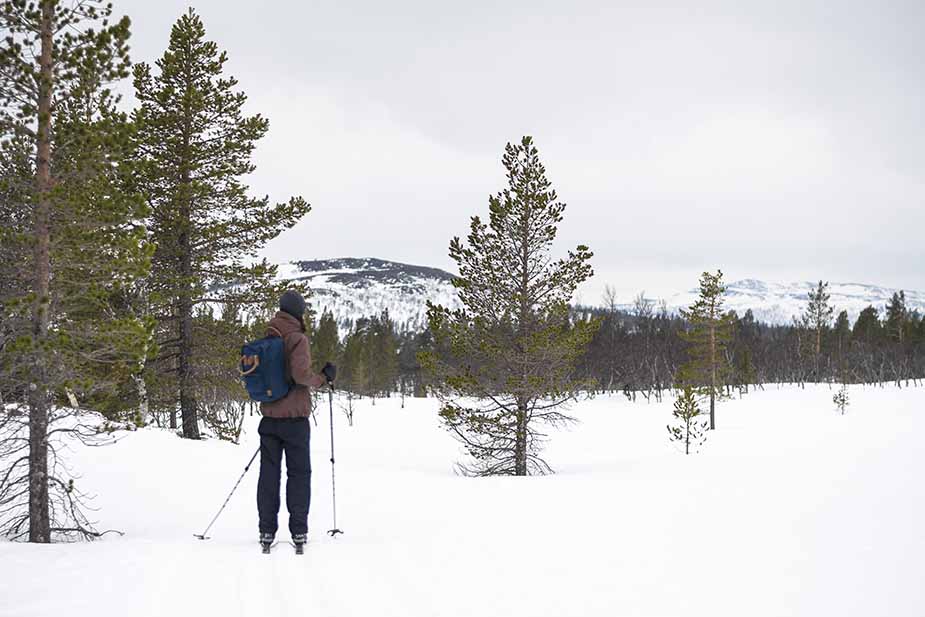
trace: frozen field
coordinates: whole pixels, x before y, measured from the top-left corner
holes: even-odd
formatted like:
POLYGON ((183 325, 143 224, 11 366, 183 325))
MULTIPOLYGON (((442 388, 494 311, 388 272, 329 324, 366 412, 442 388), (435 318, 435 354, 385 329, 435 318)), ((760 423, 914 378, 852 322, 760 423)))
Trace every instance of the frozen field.
POLYGON ((453 475, 458 446, 439 426, 433 400, 410 400, 403 411, 397 399, 361 405, 353 428, 336 415, 338 524, 347 533, 334 541, 323 533, 332 525, 326 405, 312 439, 314 472, 309 547, 301 558, 282 542, 270 556, 262 556, 256 543, 256 467, 250 471, 206 543, 193 538, 209 521, 256 448, 256 417, 249 419, 243 445, 188 442, 154 429, 128 434, 114 447, 74 449, 70 455, 85 490, 95 494, 99 529, 118 528, 127 534, 92 543, 41 546, 0 542, 0 615, 15 617, 114 616, 458 616, 503 617, 652 615, 657 616, 919 616, 925 611, 925 388, 852 388, 848 415, 837 416, 828 387, 768 389, 718 406, 717 423, 701 454, 684 457, 666 439, 672 401, 630 404, 622 395, 585 401, 572 410, 582 423, 553 437, 546 458, 559 473, 551 477, 471 479, 453 475))

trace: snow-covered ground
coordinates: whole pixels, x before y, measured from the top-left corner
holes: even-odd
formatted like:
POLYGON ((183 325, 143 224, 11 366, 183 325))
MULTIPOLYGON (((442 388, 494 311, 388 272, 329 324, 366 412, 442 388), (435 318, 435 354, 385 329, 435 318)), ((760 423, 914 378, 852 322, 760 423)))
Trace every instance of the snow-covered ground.
POLYGON ((83 473, 83 486, 96 494, 100 528, 119 528, 127 534, 92 543, 43 546, 0 542, 0 616, 82 616, 460 616, 517 617, 605 615, 712 616, 922 615, 925 605, 925 507, 924 388, 852 388, 848 414, 837 416, 828 387, 769 389, 718 406, 717 425, 700 455, 683 456, 666 440, 671 404, 628 403, 622 396, 596 398, 573 409, 581 424, 555 436, 546 453, 559 474, 550 477, 471 479, 453 475, 458 446, 438 425, 433 400, 410 400, 403 411, 396 400, 361 405, 353 429, 336 416, 338 524, 347 533, 334 541, 323 534, 332 525, 326 413, 313 435, 313 503, 310 518, 311 542, 301 558, 282 542, 269 557, 260 554, 256 542, 256 469, 252 469, 206 542, 194 539, 214 514, 256 447, 256 418, 250 418, 244 445, 186 442, 164 431, 142 430, 107 448, 74 450, 71 460, 83 473))

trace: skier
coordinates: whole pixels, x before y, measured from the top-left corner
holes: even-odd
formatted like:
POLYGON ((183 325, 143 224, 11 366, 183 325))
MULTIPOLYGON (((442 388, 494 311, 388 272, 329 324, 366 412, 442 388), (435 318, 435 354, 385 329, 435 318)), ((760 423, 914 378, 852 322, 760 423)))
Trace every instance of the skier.
POLYGON ((282 295, 276 315, 268 324, 267 336, 278 336, 283 339, 289 377, 292 386, 287 396, 277 401, 261 403, 262 418, 258 430, 260 437, 260 469, 257 494, 260 542, 265 552, 269 552, 277 533, 280 502, 280 482, 282 457, 285 451, 287 473, 286 502, 289 515, 289 530, 297 552, 301 553, 307 538, 307 520, 310 502, 310 426, 311 400, 310 389, 321 388, 326 382, 330 387, 336 374, 336 367, 329 362, 324 367, 320 376, 311 369, 311 356, 303 318, 306 307, 305 299, 297 292, 290 289, 282 295))

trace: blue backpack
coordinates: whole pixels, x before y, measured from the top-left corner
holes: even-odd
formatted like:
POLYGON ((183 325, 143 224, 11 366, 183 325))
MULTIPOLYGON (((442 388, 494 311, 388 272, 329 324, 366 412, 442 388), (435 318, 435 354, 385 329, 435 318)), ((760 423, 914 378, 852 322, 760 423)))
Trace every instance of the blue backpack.
POLYGON ((284 341, 280 336, 268 336, 246 344, 242 347, 239 371, 241 380, 252 400, 262 402, 271 402, 279 400, 287 396, 290 389, 290 380, 288 376, 287 363, 284 341))

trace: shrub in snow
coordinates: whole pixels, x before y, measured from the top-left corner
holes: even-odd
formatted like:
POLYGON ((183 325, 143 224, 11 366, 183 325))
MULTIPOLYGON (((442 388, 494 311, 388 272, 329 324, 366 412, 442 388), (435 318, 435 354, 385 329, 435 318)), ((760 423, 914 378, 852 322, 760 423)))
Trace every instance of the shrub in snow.
POLYGON ((833 401, 841 415, 846 414, 846 409, 849 404, 849 399, 847 385, 843 384, 840 390, 833 396, 833 401))
POLYGON ((675 421, 674 427, 670 423, 667 427, 671 441, 684 444, 684 454, 690 454, 692 447, 696 453, 699 447, 705 442, 709 423, 705 420, 698 419, 702 414, 692 388, 688 386, 679 392, 674 405, 673 414, 675 421))

